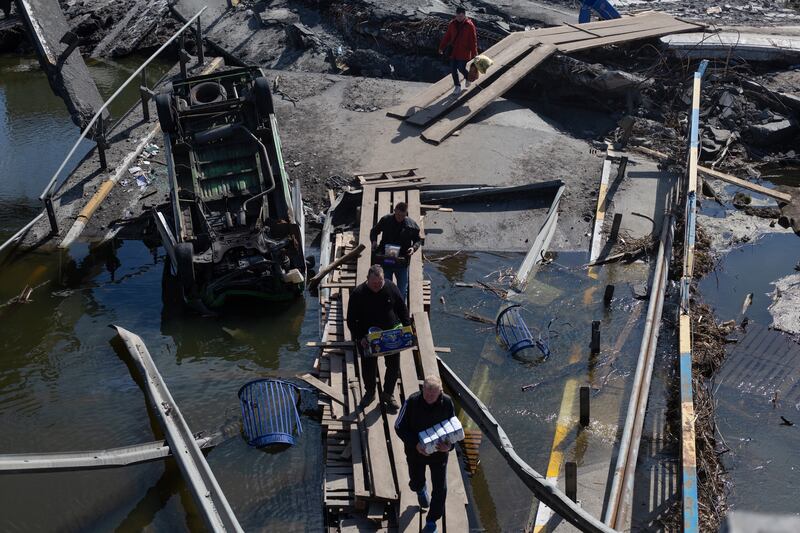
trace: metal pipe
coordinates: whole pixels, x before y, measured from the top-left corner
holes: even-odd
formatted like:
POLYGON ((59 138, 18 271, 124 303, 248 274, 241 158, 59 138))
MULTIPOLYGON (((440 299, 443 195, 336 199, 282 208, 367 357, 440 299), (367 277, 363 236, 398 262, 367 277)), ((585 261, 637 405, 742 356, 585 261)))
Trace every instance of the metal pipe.
POLYGON ((635 470, 641 432, 642 421, 646 408, 663 303, 671 252, 674 217, 669 213, 664 218, 660 245, 657 256, 651 287, 651 293, 642 340, 625 422, 604 520, 606 524, 616 529, 624 527, 628 504, 632 493, 633 477, 635 470))
POLYGON ((159 55, 178 37, 187 29, 191 27, 194 23, 208 7, 203 7, 183 26, 153 54, 129 77, 103 105, 93 117, 67 155, 44 189, 43 193, 39 197, 42 201, 51 194, 56 181, 68 162, 75 152, 80 144, 86 137, 100 117, 114 100, 121 94, 128 84, 138 77, 143 70, 159 55))
POLYGON ((271 183, 270 187, 266 190, 246 200, 242 205, 242 209, 246 211, 246 207, 249 202, 273 191, 276 187, 276 183, 272 166, 269 159, 269 155, 265 145, 247 128, 240 124, 236 124, 235 127, 243 130, 261 147, 261 154, 266 164, 271 183))
MULTIPOLYGON (((171 456, 171 450, 167 441, 163 440, 133 445, 100 450, 68 452, 21 454, 0 454, 0 473, 47 472, 55 472, 115 468, 153 461, 171 456)), ((239 433, 239 419, 222 427, 214 433, 202 432, 194 437, 200 449, 210 449, 239 433)))

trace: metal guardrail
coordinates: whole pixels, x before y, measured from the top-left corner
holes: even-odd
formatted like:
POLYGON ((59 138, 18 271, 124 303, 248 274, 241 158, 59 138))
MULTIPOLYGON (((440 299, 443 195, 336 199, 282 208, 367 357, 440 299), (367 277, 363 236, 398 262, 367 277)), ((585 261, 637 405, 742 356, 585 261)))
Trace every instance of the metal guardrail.
POLYGON ((679 319, 679 346, 680 358, 679 373, 680 377, 682 489, 683 531, 687 533, 695 533, 699 531, 699 512, 696 461, 696 448, 695 419, 693 397, 692 360, 692 335, 690 311, 690 286, 693 274, 696 224, 696 198, 699 150, 699 122, 700 100, 702 79, 708 64, 708 60, 703 60, 694 75, 690 141, 686 201, 683 269, 681 281, 681 299, 679 319))
POLYGON ((173 455, 185 479, 204 521, 209 530, 216 532, 232 531, 239 532, 243 531, 189 427, 165 383, 141 338, 119 326, 113 326, 122 340, 133 364, 143 383, 146 394, 153 408, 158 414, 159 421, 173 455))
POLYGON ((538 499, 583 533, 614 533, 614 530, 589 513, 577 503, 571 500, 552 482, 528 465, 516 452, 506 433, 484 404, 438 356, 437 361, 443 380, 470 418, 476 422, 517 476, 538 499))
MULTIPOLYGON (((43 202, 51 227, 51 234, 58 234, 58 224, 53 203, 53 198, 59 179, 67 164, 74 154, 83 140, 92 132, 96 124, 101 131, 103 127, 103 115, 114 100, 136 79, 142 74, 149 65, 153 61, 177 39, 184 38, 184 32, 195 26, 196 38, 200 65, 204 60, 202 52, 202 30, 199 18, 208 7, 204 6, 178 30, 155 52, 136 69, 130 76, 105 102, 92 118, 59 166, 38 198, 43 202)), ((0 246, 0 252, 19 240, 43 217, 41 213, 18 231, 10 238, 0 246)), ((101 168, 105 168, 105 140, 102 132, 96 136, 101 168)), ((140 87, 143 109, 147 109, 147 99, 153 95, 146 87, 146 73, 143 79, 145 86, 140 87)), ((181 72, 185 77, 185 57, 181 53, 181 72)), ((147 111, 144 117, 150 117, 147 111)))

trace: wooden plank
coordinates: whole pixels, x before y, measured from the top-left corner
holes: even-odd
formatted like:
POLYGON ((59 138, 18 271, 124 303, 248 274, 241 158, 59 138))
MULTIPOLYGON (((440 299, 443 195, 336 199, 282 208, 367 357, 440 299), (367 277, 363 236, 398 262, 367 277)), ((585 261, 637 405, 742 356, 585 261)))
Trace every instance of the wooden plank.
POLYGON ((352 348, 353 346, 352 341, 328 341, 324 342, 316 341, 308 341, 306 344, 307 347, 330 348, 352 348))
MULTIPOLYGON (((362 198, 359 233, 359 244, 364 244, 371 251, 371 243, 369 234, 375 222, 376 190, 374 186, 364 185, 362 193, 362 198)), ((360 256, 357 265, 357 280, 365 280, 371 263, 371 254, 365 253, 360 256)))
MULTIPOLYGON (((664 13, 654 12, 649 12, 630 16, 624 15, 618 19, 607 20, 581 24, 579 25, 583 29, 590 30, 597 33, 606 29, 610 29, 615 28, 619 29, 629 26, 639 25, 643 23, 655 23, 665 19, 677 20, 673 17, 664 13)), ((575 29, 562 25, 545 28, 540 28, 523 32, 523 34, 536 38, 555 35, 576 33, 575 29)))
POLYGON ((326 283, 324 282, 319 285, 320 290, 321 289, 346 288, 355 288, 356 284, 353 282, 346 282, 326 283))
MULTIPOLYGON (((361 445, 361 440, 358 431, 357 424, 350 424, 350 433, 351 455, 353 467, 354 493, 357 498, 368 497, 369 493, 365 483, 363 456, 363 451, 361 445)), ((355 358, 353 350, 349 350, 344 354, 345 366, 345 383, 349 383, 349 379, 357 377, 356 366, 358 362, 355 358)), ((348 387, 348 406, 347 413, 350 414, 355 411, 358 401, 353 395, 348 387)), ((346 311, 349 301, 349 291, 342 291, 342 310, 346 311)), ((346 339, 351 340, 349 329, 345 328, 344 335, 346 339)), ((358 388, 360 394, 360 385, 358 388)))
MULTIPOLYGON (((408 299, 409 307, 409 312, 412 314, 424 311, 423 284, 423 273, 422 252, 418 252, 412 255, 409 267, 409 295, 408 299)), ((419 221, 421 217, 420 204, 420 193, 418 189, 409 191, 407 195, 409 210, 409 216, 416 221, 419 221)))
POLYGON ((423 312, 417 312, 413 314, 414 323, 417 335, 418 347, 424 377, 431 375, 439 375, 434 345, 427 313, 423 312))
POLYGON ((457 454, 455 451, 449 453, 447 471, 447 485, 448 489, 444 515, 445 527, 445 531, 469 531, 469 525, 466 507, 468 503, 457 454))
POLYGON ((764 195, 780 201, 784 203, 791 203, 792 199, 791 195, 767 188, 719 171, 706 167, 698 165, 697 170, 704 175, 712 177, 764 195))
POLYGON ((635 40, 691 31, 697 31, 697 27, 684 22, 676 22, 675 24, 661 27, 641 29, 607 37, 600 39, 589 39, 563 44, 559 44, 557 48, 560 52, 567 53, 589 49, 612 44, 616 44, 635 40))
MULTIPOLYGON (((409 532, 418 533, 420 528, 421 512, 418 506, 416 495, 408 486, 409 475, 408 468, 402 441, 393 429, 397 419, 397 414, 387 413, 387 420, 389 427, 392 454, 397 474, 397 482, 399 489, 399 500, 397 506, 397 521, 399 533, 409 532)), ((380 360, 378 364, 380 374, 385 375, 385 360, 380 360)), ((404 354, 400 356, 409 355, 413 358, 413 354, 404 354)), ((405 386, 405 381, 401 381, 401 385, 405 386)))
POLYGON ((413 176, 404 177, 398 178, 394 178, 382 180, 375 180, 366 182, 370 185, 373 185, 378 188, 386 188, 384 187, 400 184, 407 184, 411 185, 415 182, 425 182, 428 178, 424 176, 415 175, 413 176))
POLYGON ((364 411, 364 424, 366 428, 369 451, 370 469, 374 498, 386 500, 396 500, 398 496, 391 464, 391 455, 387 445, 386 434, 386 424, 381 409, 381 402, 375 401, 364 411))
POLYGON ((378 190, 377 216, 375 217, 379 220, 383 216, 392 212, 393 203, 392 200, 392 192, 384 190, 378 190))
MULTIPOLYGON (((443 95, 448 94, 452 91, 452 78, 448 75, 416 95, 408 102, 391 109, 387 113, 388 116, 403 119, 409 117, 438 99, 443 95)), ((523 32, 516 32, 503 39, 485 51, 484 54, 490 57, 494 57, 523 37, 523 32)))
POLYGON ((396 174, 401 174, 405 175, 397 177, 404 177, 409 175, 413 175, 418 168, 416 167, 406 168, 386 171, 368 172, 356 172, 352 174, 358 177, 363 178, 365 182, 376 180, 384 179, 388 176, 393 176, 396 174))
POLYGON ((585 42, 608 37, 620 36, 625 34, 644 30, 684 24, 690 26, 694 31, 698 31, 698 26, 691 25, 677 20, 667 14, 651 17, 633 18, 627 23, 614 26, 606 25, 600 25, 595 28, 583 28, 587 25, 581 25, 581 29, 588 31, 580 31, 567 26, 560 26, 549 31, 540 30, 533 37, 543 43, 559 45, 578 42, 585 42), (586 32, 591 30, 592 35, 586 32))
POLYGON ((422 137, 426 140, 435 144, 439 144, 493 101, 511 88, 523 77, 556 51, 555 47, 551 45, 543 45, 536 48, 507 71, 500 76, 487 88, 468 101, 462 106, 456 108, 439 121, 423 131, 422 137))
POLYGON ((337 419, 342 417, 344 414, 344 398, 342 393, 343 387, 343 360, 342 355, 330 355, 331 368, 330 373, 330 384, 333 391, 338 394, 342 400, 340 403, 336 397, 338 403, 333 403, 332 406, 333 418, 337 419))
MULTIPOLYGON (((324 393, 336 402, 341 408, 345 403, 344 397, 341 392, 337 392, 337 389, 322 382, 310 374, 297 375, 297 377, 305 381, 312 386, 324 393)), ((340 413, 337 418, 343 416, 340 413)))
POLYGON ((534 48, 539 43, 529 38, 525 38, 517 41, 506 49, 494 59, 494 63, 487 74, 481 77, 477 82, 466 88, 457 96, 449 92, 444 94, 413 115, 407 118, 406 122, 421 127, 425 126, 439 116, 445 113, 450 109, 459 105, 466 100, 475 92, 486 89, 508 65, 534 48))

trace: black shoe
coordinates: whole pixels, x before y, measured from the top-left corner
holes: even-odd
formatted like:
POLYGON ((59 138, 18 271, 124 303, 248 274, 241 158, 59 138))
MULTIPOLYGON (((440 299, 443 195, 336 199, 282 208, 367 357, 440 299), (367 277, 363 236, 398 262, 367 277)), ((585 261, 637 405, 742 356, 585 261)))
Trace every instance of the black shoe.
POLYGON ((375 398, 375 394, 371 393, 364 396, 363 396, 361 401, 359 404, 358 408, 363 411, 364 410, 373 402, 375 398))
POLYGON ((388 411, 393 414, 399 411, 399 405, 392 395, 382 394, 381 398, 388 411))

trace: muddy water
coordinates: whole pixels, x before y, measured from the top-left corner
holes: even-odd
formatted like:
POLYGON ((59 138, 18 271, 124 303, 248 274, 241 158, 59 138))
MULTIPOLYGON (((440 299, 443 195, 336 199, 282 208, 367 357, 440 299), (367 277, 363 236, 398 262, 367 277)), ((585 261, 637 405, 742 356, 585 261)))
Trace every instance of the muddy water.
MULTIPOLYGON (((464 311, 491 319, 509 303, 479 289, 455 287, 455 282, 496 281, 501 274, 498 269, 517 268, 522 255, 497 256, 489 254, 461 255, 438 264, 427 265, 426 273, 433 283, 432 326, 437 345, 452 347, 452 353, 440 355, 484 401, 503 426, 521 457, 542 474, 547 473, 556 424, 562 421, 570 428, 562 445, 566 460, 578 462, 579 472, 602 471, 598 488, 603 488, 620 422, 624 421, 628 383, 633 372, 641 336, 641 328, 637 325, 622 333, 634 309, 643 304, 634 300, 628 283, 647 277, 647 265, 610 267, 598 273, 598 279, 591 278, 584 267, 585 253, 560 253, 554 263, 540 268, 520 301, 524 307, 522 315, 534 334, 546 342, 552 352, 548 360, 540 361, 540 352, 534 349, 518 360, 496 342, 494 326, 464 320, 464 311), (586 385, 596 388, 592 399, 592 425, 585 431, 577 431, 577 387, 586 385), (601 320, 601 355, 593 357, 588 352, 592 320, 601 320), (567 419, 559 421, 559 413, 565 397, 565 386, 571 381, 574 387, 567 419), (609 310, 603 307, 604 286, 615 283, 615 299, 609 310)), ((518 531, 530 520, 535 503, 529 491, 513 474, 485 438, 481 448, 481 465, 470 481, 482 525, 489 531, 518 531)), ((597 494, 580 494, 584 501, 600 498, 597 494)))
MULTIPOLYGON (((78 129, 71 121, 62 100, 54 95, 34 56, 0 55, 0 240, 4 240, 40 212, 39 196, 79 135, 78 129)), ((142 62, 142 58, 131 57, 118 62, 91 62, 89 67, 102 95, 110 96, 116 89, 142 62)), ((112 117, 118 117, 134 104, 138 93, 137 84, 132 84, 111 106, 112 117)), ((149 80, 153 81, 161 77, 171 66, 171 62, 155 61, 148 69, 149 80)), ((91 143, 85 142, 66 168, 72 168, 91 149, 91 143)))
MULTIPOLYGON (((92 250, 81 244, 62 254, 32 253, 3 265, 0 289, 0 453, 75 451, 129 445, 163 438, 157 420, 148 413, 147 399, 110 343, 113 333, 108 324, 119 324, 141 335, 193 430, 213 430, 239 415, 237 389, 250 379, 276 374, 289 375, 309 368, 313 354, 301 348, 305 341, 318 338, 315 301, 299 301, 273 314, 256 313, 216 320, 164 315, 161 302, 162 256, 133 241, 92 250), (17 306, 4 304, 27 285, 35 288, 31 303, 17 306)), ((161 461, 117 470, 44 474, 0 475, 0 531, 80 531, 200 530, 202 524, 174 462, 161 461)), ((79 133, 70 121, 61 101, 53 96, 34 59, 0 56, 0 239, 10 235, 39 211, 37 197, 79 133)), ((246 530, 317 531, 321 529, 319 425, 305 418, 305 433, 297 446, 277 456, 252 449, 239 437, 226 442, 208 455, 210 463, 246 530)), ((135 59, 121 65, 96 64, 90 66, 103 94, 108 95, 138 63, 135 59)), ((130 93, 112 111, 117 117, 136 100, 130 93)), ((152 80, 169 66, 162 64, 150 71, 152 80)))
MULTIPOLYGON (((729 502, 734 509, 771 513, 792 514, 797 512, 798 475, 800 468, 797 453, 800 437, 795 427, 780 426, 779 414, 796 422, 800 414, 800 406, 784 402, 775 407, 767 394, 751 394, 744 391, 735 383, 717 381, 714 385, 716 405, 716 419, 721 442, 720 448, 727 452, 721 457, 730 481, 729 502)), ((715 272, 708 275, 700 284, 701 297, 714 308, 719 321, 734 319, 741 323, 743 302, 748 292, 753 294, 752 304, 743 315, 751 320, 767 326, 773 321, 768 309, 774 288, 771 282, 795 272, 794 267, 800 260, 800 240, 792 233, 766 235, 752 243, 730 251, 721 259, 715 272)))

